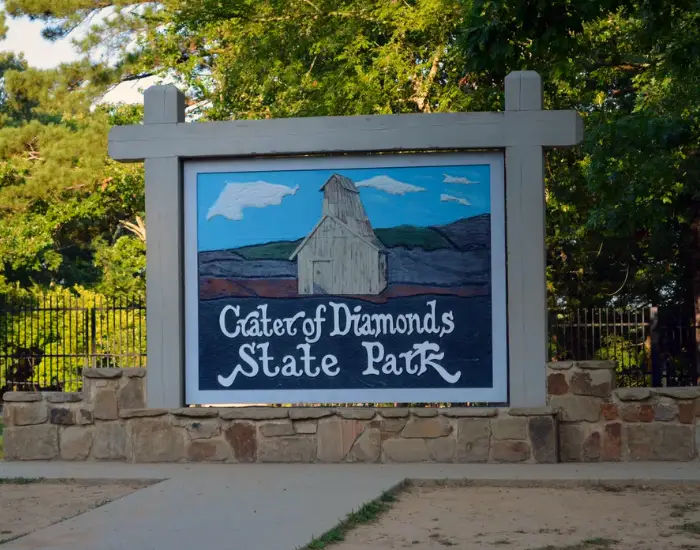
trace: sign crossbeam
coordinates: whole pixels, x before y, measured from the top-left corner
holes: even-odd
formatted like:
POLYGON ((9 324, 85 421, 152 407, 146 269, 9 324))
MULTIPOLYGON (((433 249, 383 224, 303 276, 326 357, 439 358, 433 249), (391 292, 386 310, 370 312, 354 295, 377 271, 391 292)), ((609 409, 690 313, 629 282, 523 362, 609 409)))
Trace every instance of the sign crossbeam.
POLYGON ((146 161, 146 197, 148 232, 147 265, 148 347, 148 406, 153 407, 180 407, 184 402, 184 284, 182 159, 408 151, 499 149, 504 151, 506 178, 506 246, 507 250, 509 399, 511 407, 545 406, 546 321, 543 148, 576 146, 583 138, 583 122, 575 111, 542 111, 542 90, 540 76, 531 71, 517 71, 505 77, 505 112, 331 117, 197 123, 184 123, 184 96, 173 86, 149 87, 144 96, 145 124, 112 128, 109 138, 109 155, 119 161, 146 161))

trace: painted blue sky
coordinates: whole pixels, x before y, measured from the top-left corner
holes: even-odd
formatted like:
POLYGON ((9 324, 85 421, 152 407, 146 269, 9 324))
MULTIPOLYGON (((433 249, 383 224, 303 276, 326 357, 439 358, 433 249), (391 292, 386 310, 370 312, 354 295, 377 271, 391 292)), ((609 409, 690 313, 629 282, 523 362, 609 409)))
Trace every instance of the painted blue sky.
POLYGON ((402 225, 428 226, 445 224, 464 218, 490 212, 489 165, 482 165, 277 171, 255 172, 199 173, 197 180, 198 251, 226 249, 283 240, 295 240, 307 235, 321 217, 322 193, 319 189, 334 172, 351 178, 358 187, 365 209, 374 228, 384 228, 402 225))

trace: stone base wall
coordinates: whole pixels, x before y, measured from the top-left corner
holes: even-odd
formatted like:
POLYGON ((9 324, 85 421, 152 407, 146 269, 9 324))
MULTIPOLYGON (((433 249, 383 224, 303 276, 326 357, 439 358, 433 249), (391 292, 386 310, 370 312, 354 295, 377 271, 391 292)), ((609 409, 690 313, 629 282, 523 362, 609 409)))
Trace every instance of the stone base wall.
POLYGON ((195 407, 170 410, 145 408, 145 369, 85 369, 82 393, 9 392, 4 395, 4 443, 6 460, 117 460, 133 462, 423 462, 540 462, 608 460, 690 460, 698 457, 700 400, 700 388, 651 389, 614 389, 614 365, 609 362, 558 363, 548 365, 549 407, 530 409, 502 408, 435 407, 398 408, 390 407, 195 407))
POLYGON ((550 407, 559 413, 559 452, 561 461, 577 462, 662 460, 685 461, 697 459, 700 454, 700 387, 652 388, 614 388, 614 365, 606 361, 548 363, 547 381, 550 407))

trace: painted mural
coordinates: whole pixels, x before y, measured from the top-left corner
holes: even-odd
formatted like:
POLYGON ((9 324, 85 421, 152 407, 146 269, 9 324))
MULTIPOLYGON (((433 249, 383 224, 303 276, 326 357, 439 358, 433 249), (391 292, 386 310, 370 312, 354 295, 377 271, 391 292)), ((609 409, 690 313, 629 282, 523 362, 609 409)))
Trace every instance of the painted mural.
POLYGON ((198 173, 196 182, 199 315, 199 390, 238 389, 288 389, 487 388, 493 386, 491 302, 491 225, 490 168, 488 164, 254 172, 198 173))

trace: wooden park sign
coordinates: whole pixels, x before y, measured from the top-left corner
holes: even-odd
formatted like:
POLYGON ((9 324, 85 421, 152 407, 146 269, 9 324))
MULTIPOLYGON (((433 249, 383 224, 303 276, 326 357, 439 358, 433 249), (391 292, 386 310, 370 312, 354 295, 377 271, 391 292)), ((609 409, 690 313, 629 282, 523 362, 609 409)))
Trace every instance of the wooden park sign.
POLYGON ((542 111, 540 77, 532 71, 510 73, 505 82, 506 112, 308 118, 198 123, 184 123, 184 96, 171 85, 146 90, 144 124, 111 129, 109 154, 119 161, 145 160, 147 225, 148 404, 151 408, 213 403, 390 402, 483 402, 527 406, 544 406, 546 348, 543 147, 572 146, 582 139, 582 123, 575 111, 542 111))

